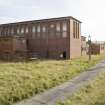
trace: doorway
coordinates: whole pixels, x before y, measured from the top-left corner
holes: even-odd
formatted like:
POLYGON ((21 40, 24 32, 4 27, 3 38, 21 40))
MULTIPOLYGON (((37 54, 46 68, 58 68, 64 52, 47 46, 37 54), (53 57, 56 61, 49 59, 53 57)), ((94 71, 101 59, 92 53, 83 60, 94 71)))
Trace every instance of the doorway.
POLYGON ((63 54, 63 59, 66 59, 67 55, 66 56, 66 51, 64 51, 63 54))
POLYGON ((27 50, 29 47, 29 40, 27 38, 26 42, 27 50))

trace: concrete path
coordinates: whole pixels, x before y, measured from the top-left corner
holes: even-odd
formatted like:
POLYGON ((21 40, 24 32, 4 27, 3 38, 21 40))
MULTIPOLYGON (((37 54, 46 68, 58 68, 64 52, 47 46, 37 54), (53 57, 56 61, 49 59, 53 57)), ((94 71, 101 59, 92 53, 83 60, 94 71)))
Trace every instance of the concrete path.
POLYGON ((101 61, 100 63, 93 67, 89 69, 89 71, 84 72, 80 74, 80 75, 69 81, 65 83, 60 85, 60 86, 55 87, 47 91, 45 91, 45 92, 35 96, 33 98, 25 100, 19 103, 13 105, 55 105, 56 103, 56 102, 60 101, 64 101, 65 99, 69 97, 75 92, 83 86, 87 84, 89 80, 93 78, 101 71, 105 70, 105 60, 101 61))

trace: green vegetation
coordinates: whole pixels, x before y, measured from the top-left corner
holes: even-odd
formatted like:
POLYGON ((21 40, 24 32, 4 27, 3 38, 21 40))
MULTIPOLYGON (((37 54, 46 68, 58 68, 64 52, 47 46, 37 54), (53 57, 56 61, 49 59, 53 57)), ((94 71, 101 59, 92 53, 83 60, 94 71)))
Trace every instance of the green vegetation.
POLYGON ((60 61, 54 60, 41 60, 26 62, 17 62, 11 63, 1 62, 0 65, 0 105, 9 105, 13 103, 14 102, 20 101, 20 100, 31 97, 31 96, 43 91, 50 88, 60 84, 72 78, 78 74, 82 72, 87 70, 90 67, 94 65, 98 62, 105 57, 105 55, 101 55, 99 56, 94 56, 92 57, 92 61, 88 62, 88 58, 86 57, 82 57, 77 59, 69 60, 58 60, 60 61))
POLYGON ((105 71, 102 73, 97 77, 93 80, 89 82, 89 84, 80 90, 76 93, 69 99, 66 101, 67 102, 56 104, 59 105, 105 105, 105 71))

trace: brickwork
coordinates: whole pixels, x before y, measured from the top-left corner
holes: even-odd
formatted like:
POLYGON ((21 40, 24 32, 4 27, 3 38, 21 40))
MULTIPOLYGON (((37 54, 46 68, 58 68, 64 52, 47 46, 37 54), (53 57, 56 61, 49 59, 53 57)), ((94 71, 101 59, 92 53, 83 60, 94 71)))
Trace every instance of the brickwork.
POLYGON ((18 52, 29 52, 27 53, 31 56, 38 55, 39 57, 59 59, 59 58, 63 58, 68 59, 77 57, 81 56, 81 22, 78 20, 72 17, 59 17, 61 18, 57 18, 38 20, 32 21, 22 22, 7 24, 0 25, 0 39, 7 38, 9 35, 10 37, 6 43, 6 41, 2 42, 0 42, 0 51, 2 52, 7 50, 11 52, 11 53, 18 52), (13 38, 13 36, 15 36, 18 38, 13 38), (3 48, 2 45, 7 46, 3 48))
POLYGON ((71 19, 70 20, 70 57, 73 58, 80 57, 81 55, 81 24, 79 24, 79 37, 78 38, 74 38, 74 33, 75 35, 74 28, 76 27, 73 27, 73 21, 75 20, 71 19))
POLYGON ((92 43, 91 46, 91 52, 93 55, 105 53, 105 43, 102 43, 98 42, 100 43, 96 42, 94 43, 92 43))

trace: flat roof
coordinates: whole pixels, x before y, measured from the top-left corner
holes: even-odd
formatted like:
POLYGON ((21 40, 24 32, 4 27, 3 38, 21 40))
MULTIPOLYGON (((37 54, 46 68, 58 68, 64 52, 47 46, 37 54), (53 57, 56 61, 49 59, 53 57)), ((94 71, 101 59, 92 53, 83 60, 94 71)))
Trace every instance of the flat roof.
POLYGON ((82 22, 75 18, 71 16, 67 16, 63 17, 59 17, 55 18, 41 19, 37 20, 26 21, 16 22, 10 23, 0 24, 1 25, 10 25, 19 24, 20 23, 21 24, 26 23, 39 22, 51 21, 56 20, 68 19, 72 19, 78 21, 79 23, 83 23, 82 22))

